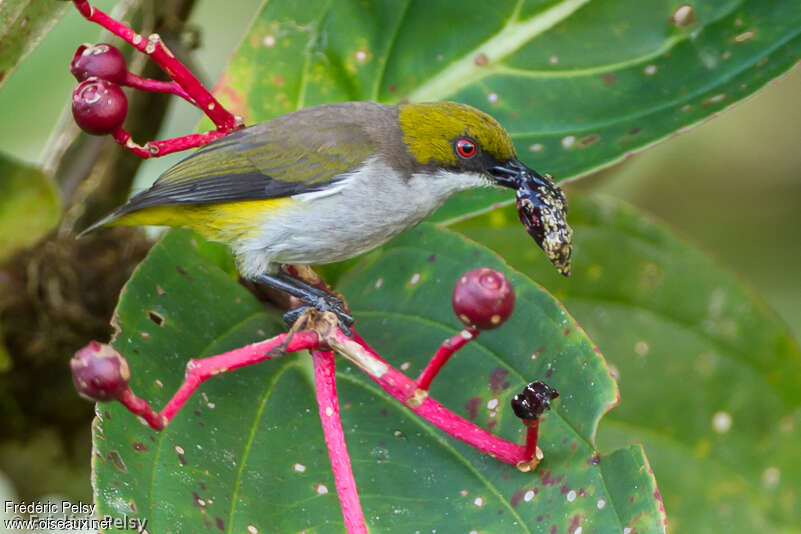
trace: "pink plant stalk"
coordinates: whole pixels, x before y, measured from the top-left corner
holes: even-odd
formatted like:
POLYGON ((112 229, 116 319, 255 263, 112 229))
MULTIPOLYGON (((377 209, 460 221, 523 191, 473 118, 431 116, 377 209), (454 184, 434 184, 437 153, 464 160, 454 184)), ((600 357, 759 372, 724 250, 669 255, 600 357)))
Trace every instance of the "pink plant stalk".
MULTIPOLYGON (((363 534, 367 532, 341 424, 335 380, 334 350, 355 364, 386 391, 421 417, 445 432, 482 452, 526 471, 534 468, 543 455, 537 447, 538 421, 527 424, 526 446, 521 446, 497 437, 452 412, 427 394, 431 383, 453 354, 478 335, 479 331, 469 326, 459 334, 444 341, 417 379, 413 380, 387 363, 357 333, 352 340, 337 327, 337 319, 331 314, 325 314, 309 329, 276 337, 203 359, 189 361, 183 383, 161 411, 157 413, 146 400, 137 397, 126 383, 116 399, 155 430, 163 430, 181 409, 195 390, 210 377, 300 350, 311 350, 314 360, 316 391, 322 425, 346 527, 349 533, 363 534)), ((146 38, 92 6, 85 0, 72 0, 76 7, 85 18, 100 25, 152 58, 174 81, 168 82, 146 79, 128 73, 123 84, 142 90, 169 93, 182 97, 202 110, 217 126, 215 131, 147 143, 142 147, 134 142, 129 133, 120 127, 112 133, 115 141, 141 158, 149 158, 204 145, 241 127, 241 120, 226 110, 182 63, 175 58, 156 34, 146 38)))
POLYGON ((453 437, 462 441, 482 452, 506 463, 514 465, 530 460, 524 447, 498 437, 457 415, 429 396, 419 399, 417 383, 387 363, 355 332, 353 341, 338 329, 333 333, 334 343, 329 339, 329 344, 344 356, 358 365, 372 379, 391 395, 402 402, 416 414, 453 437), (378 365, 364 365, 371 360, 383 363, 384 369, 378 373, 372 372, 378 365), (361 366, 356 360, 362 361, 361 366))
POLYGON ((176 138, 164 140, 150 141, 143 146, 136 144, 133 140, 129 132, 121 127, 113 132, 113 137, 117 143, 138 156, 144 159, 166 155, 172 153, 203 146, 230 133, 218 130, 214 130, 203 134, 192 134, 176 138))
POLYGON ((326 445, 328 450, 338 496, 347 530, 349 534, 366 534, 367 530, 352 469, 341 422, 335 377, 335 363, 334 352, 328 351, 312 350, 317 401, 326 445))
MULTIPOLYGON (((385 361, 356 333, 352 340, 337 327, 325 330, 302 330, 291 335, 289 343, 281 350, 277 352, 289 334, 283 334, 218 355, 191 361, 187 364, 185 380, 164 408, 158 413, 145 401, 138 398, 130 390, 117 399, 135 414, 141 416, 153 429, 162 430, 184 405, 193 392, 207 379, 226 372, 270 359, 276 356, 301 350, 333 349, 355 364, 388 393, 411 408, 413 412, 453 437, 461 440, 469 445, 506 463, 515 465, 532 459, 531 452, 525 447, 495 436, 454 413, 431 397, 426 397, 419 405, 414 402, 417 382, 396 369, 385 361)), ((337 401, 329 399, 326 404, 333 405, 337 401)))
POLYGON ((406 405, 416 414, 448 434, 505 463, 515 465, 522 471, 532 470, 543 456, 536 446, 537 424, 529 426, 525 447, 495 436, 452 412, 428 395, 419 403, 416 395, 418 384, 386 362, 356 334, 352 340, 338 328, 336 316, 327 312, 313 329, 283 334, 224 353, 197 360, 190 360, 183 383, 161 411, 157 413, 146 400, 137 397, 127 385, 116 398, 131 412, 141 417, 145 423, 157 430, 163 430, 185 404, 194 391, 207 379, 229 371, 301 350, 311 350, 314 358, 316 391, 322 425, 345 521, 349 533, 367 533, 340 419, 336 391, 333 353, 328 349, 334 349, 356 365, 391 395, 406 405))
POLYGON ((118 399, 128 410, 144 419, 147 424, 156 430, 163 430, 180 410, 195 390, 204 382, 213 376, 270 359, 284 354, 318 347, 320 342, 318 334, 313 331, 302 331, 293 335, 285 348, 278 352, 273 351, 283 344, 289 334, 281 334, 273 338, 241 347, 231 351, 197 360, 193 359, 188 362, 184 381, 165 407, 159 412, 155 412, 148 402, 137 397, 128 387, 118 399))
POLYGON ((152 58, 170 77, 173 81, 165 82, 143 78, 127 73, 123 84, 142 90, 170 93, 182 97, 203 111, 215 124, 217 130, 203 134, 195 134, 177 138, 157 141, 149 141, 143 146, 136 144, 128 132, 121 128, 112 133, 116 142, 143 159, 164 155, 204 145, 229 133, 243 126, 241 120, 224 108, 190 71, 186 66, 182 64, 166 46, 158 34, 153 34, 145 38, 124 24, 110 17, 98 8, 89 4, 88 0, 73 0, 74 5, 86 19, 99 25, 121 38, 141 52, 152 58))
POLYGON ((179 85, 201 110, 212 120, 219 130, 231 130, 237 126, 236 118, 219 103, 191 72, 187 67, 182 64, 164 44, 159 35, 153 34, 145 38, 124 24, 110 17, 99 9, 89 4, 88 0, 72 0, 78 10, 86 19, 99 25, 121 38, 141 52, 149 56, 179 85))
POLYGON ((456 352, 469 342, 477 337, 480 332, 469 327, 464 329, 458 334, 445 340, 426 366, 417 379, 417 387, 421 390, 427 391, 431 384, 442 368, 456 352))
POLYGON ((176 81, 163 81, 140 77, 127 71, 123 85, 144 91, 151 92, 169 93, 180 97, 186 100, 191 104, 196 105, 194 100, 176 81))

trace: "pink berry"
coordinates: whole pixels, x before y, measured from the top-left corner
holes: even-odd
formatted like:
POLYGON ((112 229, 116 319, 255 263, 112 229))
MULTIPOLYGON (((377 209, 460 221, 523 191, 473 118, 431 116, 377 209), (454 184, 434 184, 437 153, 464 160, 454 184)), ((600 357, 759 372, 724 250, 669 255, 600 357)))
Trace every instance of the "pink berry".
POLYGON ((452 303, 454 311, 459 319, 468 327, 483 330, 493 329, 502 325, 509 317, 514 309, 515 297, 513 289, 507 278, 501 272, 485 267, 470 270, 462 276, 455 286, 452 297, 452 303))
POLYGON ((90 78, 81 82, 73 92, 72 110, 75 121, 85 131, 91 134, 100 135, 111 133, 118 129, 123 123, 127 113, 127 99, 120 87, 113 83, 96 78, 90 78))
POLYGON ((127 73, 127 68, 124 56, 115 46, 104 43, 94 45, 82 44, 76 51, 70 66, 70 70, 77 80, 82 81, 94 77, 120 84, 124 83, 127 73))
POLYGON ((78 351, 70 362, 74 385, 79 394, 90 400, 99 401, 106 401, 116 399, 128 386, 130 372, 127 360, 111 346, 93 341, 78 351))

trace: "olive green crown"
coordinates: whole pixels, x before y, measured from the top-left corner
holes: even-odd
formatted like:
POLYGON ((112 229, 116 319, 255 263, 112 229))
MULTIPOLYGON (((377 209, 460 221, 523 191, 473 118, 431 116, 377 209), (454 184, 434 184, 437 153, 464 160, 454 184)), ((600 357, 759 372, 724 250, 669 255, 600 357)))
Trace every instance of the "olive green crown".
POLYGON ((458 166, 460 162, 453 149, 453 141, 458 138, 467 137, 475 141, 479 149, 502 162, 515 157, 514 145, 509 135, 497 121, 487 114, 468 105, 449 102, 402 104, 399 109, 399 120, 405 143, 409 152, 422 165, 432 164, 458 166))

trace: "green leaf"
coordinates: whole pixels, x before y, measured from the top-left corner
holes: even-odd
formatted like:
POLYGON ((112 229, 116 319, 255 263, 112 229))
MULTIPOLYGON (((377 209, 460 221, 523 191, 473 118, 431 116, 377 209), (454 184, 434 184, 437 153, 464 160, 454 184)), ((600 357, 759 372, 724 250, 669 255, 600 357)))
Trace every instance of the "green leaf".
POLYGON ((619 378, 623 403, 602 422, 599 440, 605 448, 636 440, 642 442, 649 454, 667 509, 671 530, 678 532, 801 532, 801 495, 797 492, 801 471, 797 453, 801 434, 801 350, 784 323, 736 277, 635 210, 609 198, 571 198, 570 215, 575 232, 573 276, 561 279, 520 229, 512 209, 457 225, 458 230, 485 242, 517 268, 548 286, 568 307, 607 356, 619 378))
MULTIPOLYGON (((547 456, 536 473, 525 473, 485 456, 434 429, 391 398, 340 358, 337 376, 344 428, 367 521, 372 531, 507 532, 575 532, 579 526, 586 532, 663 532, 663 518, 655 484, 640 446, 629 446, 607 455, 598 453, 593 437, 600 417, 617 402, 617 388, 602 357, 564 309, 543 289, 504 265, 496 256, 448 231, 427 224, 368 257, 344 274, 340 288, 349 297, 360 332, 385 356, 414 375, 443 340, 461 329, 450 308, 450 290, 463 271, 482 264, 505 270, 517 291, 517 309, 504 328, 485 333, 462 350, 433 384, 432 394, 457 412, 506 439, 520 440, 522 426, 510 409, 509 398, 531 379, 542 378, 559 388, 561 396, 543 422, 540 443, 547 456)), ((206 382, 163 433, 146 428, 117 404, 98 405, 94 433, 94 485, 99 514, 147 518, 149 532, 194 532, 219 529, 225 532, 292 532, 314 529, 323 532, 343 532, 344 528, 314 398, 313 380, 308 356, 302 353, 233 372, 206 382)), ((181 381, 186 362, 270 336, 281 328, 277 317, 268 313, 234 280, 229 264, 204 251, 208 246, 188 232, 172 231, 156 246, 125 287, 115 318, 120 328, 113 345, 130 360, 133 390, 161 408, 181 381)))
MULTIPOLYGON (((532 167, 562 179, 583 175, 700 121, 741 100, 789 68, 801 57, 801 10, 793 0, 693 1, 694 23, 680 27, 671 20, 681 3, 661 0, 503 0, 455 5, 448 1, 345 1, 313 0, 302 2, 269 1, 258 15, 229 66, 220 91, 221 97, 249 122, 259 122, 296 109, 334 101, 369 100, 390 103, 403 101, 454 100, 471 104, 491 113, 511 132, 521 158, 532 167)), ((442 221, 509 200, 509 196, 495 190, 461 194, 444 206, 437 216, 442 221)))
POLYGON ((39 170, 0 154, 0 228, 0 264, 17 250, 32 244, 56 226, 59 220, 61 212, 61 206, 57 191, 50 180, 39 170))
POLYGON ((0 322, 0 373, 4 373, 10 369, 12 364, 11 357, 5 345, 5 340, 4 338, 2 325, 0 322))
POLYGON ((3 0, 0 4, 0 87, 11 75, 17 66, 24 58, 41 40, 50 30, 70 6, 72 2, 52 0, 3 0))

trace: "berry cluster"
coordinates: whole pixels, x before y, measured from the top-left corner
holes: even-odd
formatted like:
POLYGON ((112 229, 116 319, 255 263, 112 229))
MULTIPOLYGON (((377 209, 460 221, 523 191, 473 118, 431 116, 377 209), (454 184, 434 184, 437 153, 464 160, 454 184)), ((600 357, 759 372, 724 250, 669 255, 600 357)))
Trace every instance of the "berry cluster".
POLYGON ((124 57, 117 47, 104 43, 94 45, 81 45, 75 53, 69 69, 80 83, 73 92, 72 111, 76 123, 85 131, 94 135, 103 135, 112 133, 121 127, 126 117, 128 106, 127 99, 120 86, 125 83, 128 72, 124 57))

